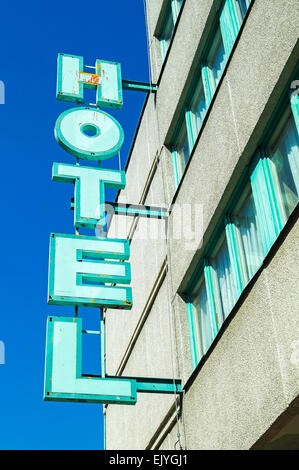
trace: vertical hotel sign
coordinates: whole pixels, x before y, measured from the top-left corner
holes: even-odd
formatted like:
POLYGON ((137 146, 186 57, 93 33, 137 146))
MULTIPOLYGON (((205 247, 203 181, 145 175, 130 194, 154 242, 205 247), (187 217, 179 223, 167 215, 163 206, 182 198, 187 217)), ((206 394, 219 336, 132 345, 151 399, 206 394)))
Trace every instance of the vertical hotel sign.
MULTIPOLYGON (((140 91, 154 91, 154 87, 148 84, 122 80, 120 63, 97 60, 93 68, 95 73, 84 73, 83 57, 58 53, 57 99, 77 103, 76 107, 64 111, 58 118, 55 125, 55 138, 64 149, 76 158, 76 164, 53 163, 52 180, 75 184, 74 211, 75 234, 65 234, 51 233, 50 238, 48 300, 49 304, 75 307, 75 315, 71 317, 50 316, 47 320, 47 328, 44 400, 101 403, 136 404, 138 392, 161 393, 181 393, 181 384, 179 380, 154 378, 107 376, 105 369, 104 351, 105 335, 103 308, 131 310, 132 306, 131 271, 128 261, 130 248, 128 239, 112 239, 104 237, 102 229, 100 237, 78 235, 79 227, 96 228, 105 226, 105 188, 123 189, 126 183, 125 172, 100 168, 101 161, 111 158, 119 152, 124 140, 124 133, 120 123, 99 107, 121 108, 123 104, 123 88, 140 91), (101 337, 102 371, 101 376, 82 376, 82 319, 78 317, 78 307, 86 307, 99 308, 101 313, 101 337), (84 87, 96 89, 96 105, 84 106, 84 87), (91 160, 99 163, 99 167, 87 166, 91 160), (80 160, 86 160, 87 165, 79 164, 80 160)), ((144 210, 139 212, 135 205, 134 215, 144 214, 144 210)), ((146 215, 151 215, 149 210, 146 215)))

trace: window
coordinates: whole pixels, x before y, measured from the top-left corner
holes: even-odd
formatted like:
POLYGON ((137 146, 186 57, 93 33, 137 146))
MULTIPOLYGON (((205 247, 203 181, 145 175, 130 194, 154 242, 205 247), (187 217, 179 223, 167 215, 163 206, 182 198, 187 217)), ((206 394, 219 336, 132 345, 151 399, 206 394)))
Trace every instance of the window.
POLYGON ((161 50, 162 60, 164 61, 165 57, 171 41, 174 29, 174 24, 171 7, 169 6, 165 19, 164 25, 161 32, 159 39, 160 40, 161 50))
POLYGON ((179 14, 180 9, 182 5, 183 0, 171 0, 171 4, 173 15, 173 16, 175 23, 177 19, 179 14))
POLYGON ((207 108, 203 85, 202 79, 200 78, 197 85, 190 103, 190 123, 192 135, 192 148, 198 135, 203 122, 204 118, 206 114, 207 108))
POLYGON ((252 193, 249 185, 245 191, 244 195, 233 214, 233 221, 235 229, 237 246, 238 258, 242 275, 243 286, 245 287, 260 267, 263 261, 264 257, 263 247, 259 223, 252 193))
POLYGON ((193 323, 194 337, 196 352, 197 363, 202 356, 206 353, 210 346, 214 338, 213 329, 213 325, 210 308, 209 306, 207 292, 204 275, 202 275, 198 283, 192 293, 191 301, 192 305, 193 323))
POLYGON ((251 0, 235 0, 236 4, 236 8, 240 23, 242 23, 246 15, 246 14, 251 2, 251 0))
POLYGON ((176 180, 177 186, 184 172, 190 156, 190 149, 187 132, 186 123, 184 120, 181 128, 175 145, 173 149, 173 153, 176 177, 177 182, 176 180))
POLYGON ((173 36, 174 29, 179 13, 182 4, 182 0, 170 0, 166 11, 163 25, 160 33, 159 38, 161 49, 162 61, 164 61, 173 36))
POLYGON ((214 93, 216 89, 222 75, 226 62, 226 56, 225 52, 222 38, 220 28, 218 28, 211 49, 207 58, 207 64, 211 72, 210 76, 211 80, 211 87, 214 93))
POLYGON ((227 57, 229 56, 233 47, 237 37, 240 29, 248 10, 251 0, 224 0, 220 16, 220 26, 223 39, 224 47, 227 57))
POLYGON ((299 137, 293 115, 290 115, 279 134, 278 138, 269 144, 270 156, 270 166, 274 184, 277 201, 278 209, 281 220, 283 226, 298 203, 299 197, 299 137))
POLYGON ((236 288, 235 281, 233 277, 233 273, 232 266, 227 243, 225 236, 223 235, 214 252, 211 257, 212 278, 213 286, 215 307, 218 327, 222 326, 221 325, 232 309, 236 300, 236 288))

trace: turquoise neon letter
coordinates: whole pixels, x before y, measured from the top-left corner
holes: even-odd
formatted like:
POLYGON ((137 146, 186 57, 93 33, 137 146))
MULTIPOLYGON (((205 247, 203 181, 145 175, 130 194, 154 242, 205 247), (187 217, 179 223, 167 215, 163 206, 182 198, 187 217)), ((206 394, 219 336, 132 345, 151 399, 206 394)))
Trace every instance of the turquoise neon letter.
POLYGON ((47 322, 46 360, 45 373, 44 396, 44 401, 59 401, 103 403, 125 404, 134 405, 137 400, 137 390, 136 381, 127 379, 105 378, 82 376, 82 319, 78 318, 48 317, 47 322))
POLYGON ((54 132, 56 140, 66 151, 79 158, 96 161, 107 159, 119 152, 123 144, 124 138, 124 133, 122 127, 113 117, 102 111, 96 108, 82 107, 72 108, 63 112, 57 119, 54 132))
POLYGON ((125 186, 125 171, 119 171, 66 164, 54 163, 52 177, 53 181, 68 182, 75 183, 74 214, 74 223, 76 227, 80 227, 95 228, 96 225, 104 226, 106 222, 105 219, 105 187, 117 189, 123 189, 125 186))
POLYGON ((106 307, 122 309, 132 309, 132 289, 124 286, 118 287, 106 285, 104 283, 112 283, 129 284, 131 280, 130 264, 125 262, 105 261, 106 259, 125 260, 129 259, 129 240, 123 240, 74 235, 51 234, 50 241, 49 278, 48 299, 48 304, 97 307, 102 308, 106 307))
POLYGON ((84 98, 84 87, 96 89, 96 105, 121 109, 123 104, 122 86, 121 67, 120 63, 98 60, 97 58, 95 66, 95 73, 84 73, 83 57, 59 53, 58 56, 57 81, 57 99, 75 102, 83 102, 84 98))

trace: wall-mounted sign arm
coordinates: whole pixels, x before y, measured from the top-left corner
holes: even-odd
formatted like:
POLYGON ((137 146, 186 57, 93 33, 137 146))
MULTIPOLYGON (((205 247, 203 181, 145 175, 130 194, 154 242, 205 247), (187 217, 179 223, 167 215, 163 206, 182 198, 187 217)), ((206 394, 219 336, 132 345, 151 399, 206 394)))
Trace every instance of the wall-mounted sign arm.
POLYGON ((149 377, 134 377, 120 376, 122 377, 105 376, 110 379, 114 379, 118 378, 118 380, 132 380, 136 381, 137 388, 137 392, 142 393, 148 393, 171 394, 179 394, 182 392, 181 381, 180 379, 151 378, 149 377))
POLYGON ((149 93, 150 92, 155 93, 157 90, 157 85, 145 82, 122 80, 122 89, 127 90, 145 92, 149 93))
POLYGON ((113 202, 106 202, 106 212, 116 214, 116 215, 135 216, 150 218, 166 219, 168 216, 168 212, 166 208, 154 206, 149 206, 133 204, 129 204, 113 202))

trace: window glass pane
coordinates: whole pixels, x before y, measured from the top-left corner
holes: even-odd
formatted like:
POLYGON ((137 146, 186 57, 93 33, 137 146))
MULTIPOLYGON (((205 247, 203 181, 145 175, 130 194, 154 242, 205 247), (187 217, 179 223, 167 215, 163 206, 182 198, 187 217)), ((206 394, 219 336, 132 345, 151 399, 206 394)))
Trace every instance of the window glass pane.
POLYGON ((208 57, 208 64, 211 70, 213 76, 214 82, 214 88, 216 89, 222 75, 226 62, 226 56, 222 39, 220 28, 217 31, 210 53, 208 57))
POLYGON ((217 317, 217 322, 219 327, 230 312, 235 304, 236 294, 236 288, 232 270, 228 247, 226 240, 226 238, 224 238, 219 248, 212 257, 211 262, 213 277, 213 282, 214 298, 217 317))
POLYGON ((283 224, 285 223, 297 204, 299 199, 299 141, 298 132, 292 115, 288 120, 282 131, 276 144, 270 148, 271 157, 270 162, 273 179, 276 192, 278 205, 280 214, 283 224))
POLYGON ((240 18, 241 22, 243 21, 246 15, 246 14, 251 2, 251 0, 236 0, 237 7, 237 11, 240 18))
POLYGON ((200 79, 196 88, 194 94, 193 98, 192 98, 190 107, 191 111, 192 129, 194 140, 195 141, 198 135, 204 119, 207 110, 204 91, 203 86, 202 79, 200 79))
MULTIPOLYGON (((250 281, 261 265, 264 257, 263 252, 263 248, 259 225, 253 196, 251 191, 244 201, 241 205, 241 207, 236 210, 233 216, 233 220, 236 230, 237 246, 243 281, 245 286, 250 281)), ((248 192, 249 188, 245 191, 248 192)))
POLYGON ((168 11, 163 29, 160 36, 161 45, 162 59, 164 60, 171 41, 174 29, 174 23, 171 8, 169 8, 168 11))
POLYGON ((179 180, 180 180, 184 172, 190 156, 190 150, 187 133, 185 120, 184 122, 175 148, 177 157, 177 164, 178 176, 179 180))
POLYGON ((194 326, 194 333, 195 337, 197 358, 199 359, 206 353, 210 346, 214 338, 213 334, 212 323, 211 315, 209 307, 206 287, 204 279, 204 276, 202 276, 198 284, 194 290, 192 294, 192 306, 194 326))

